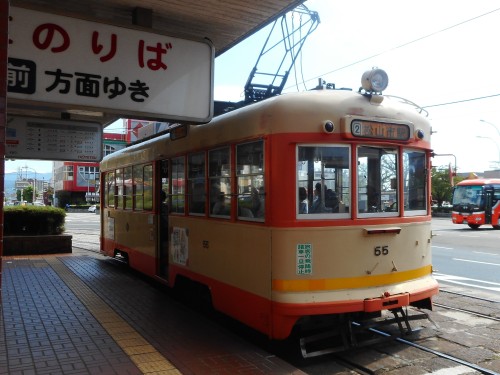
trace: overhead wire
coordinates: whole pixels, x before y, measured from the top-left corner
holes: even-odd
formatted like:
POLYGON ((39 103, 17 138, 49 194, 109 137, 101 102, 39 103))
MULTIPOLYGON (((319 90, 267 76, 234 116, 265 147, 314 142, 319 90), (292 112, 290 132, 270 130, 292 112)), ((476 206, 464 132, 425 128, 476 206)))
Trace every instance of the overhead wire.
POLYGON ((424 106, 421 107, 424 108, 428 108, 435 107, 444 106, 468 102, 485 99, 489 98, 494 97, 500 96, 500 92, 499 94, 495 94, 478 97, 449 102, 424 106))
MULTIPOLYGON (((359 60, 314 77, 307 79, 304 78, 302 62, 302 50, 300 54, 302 83, 306 89, 306 83, 323 77, 366 61, 371 59, 407 46, 450 30, 494 13, 500 11, 500 7, 495 9, 487 12, 460 22, 442 29, 393 47, 359 60)), ((451 105, 485 99, 500 96, 500 92, 499 94, 495 94, 472 98, 449 102, 420 106, 423 108, 427 108, 451 105)), ((297 79, 297 71, 294 65, 295 85, 298 88, 299 83, 297 79)), ((302 19, 300 21, 302 24, 302 19)), ((291 86, 287 88, 293 87, 291 86)))
MULTIPOLYGON (((465 24, 476 20, 489 15, 498 11, 500 11, 500 7, 495 9, 452 25, 431 33, 410 41, 388 49, 365 58, 356 61, 333 70, 309 79, 302 82, 304 84, 311 81, 339 71, 350 67, 369 60, 382 55, 396 50, 439 34, 465 24)), ((422 106, 422 108, 427 108, 431 107, 448 105, 455 104, 462 102, 477 100, 483 99, 500 95, 500 94, 491 95, 482 97, 468 99, 460 101, 439 104, 426 106, 422 106)))

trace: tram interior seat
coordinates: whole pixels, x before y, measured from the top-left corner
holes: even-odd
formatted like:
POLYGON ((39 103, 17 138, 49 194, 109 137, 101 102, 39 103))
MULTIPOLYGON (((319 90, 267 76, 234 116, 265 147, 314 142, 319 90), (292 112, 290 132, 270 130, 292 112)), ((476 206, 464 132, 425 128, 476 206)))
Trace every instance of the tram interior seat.
POLYGON ((339 212, 339 201, 336 192, 331 189, 328 189, 325 193, 325 205, 326 207, 331 209, 331 212, 339 212))

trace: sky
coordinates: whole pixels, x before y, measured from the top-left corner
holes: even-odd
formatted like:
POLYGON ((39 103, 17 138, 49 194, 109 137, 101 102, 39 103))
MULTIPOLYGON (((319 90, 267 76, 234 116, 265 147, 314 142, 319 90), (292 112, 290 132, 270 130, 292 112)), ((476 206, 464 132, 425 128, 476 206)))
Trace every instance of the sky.
MULTIPOLYGON (((500 19, 500 2, 485 0, 458 3, 451 0, 425 0, 410 2, 395 0, 370 1, 366 0, 309 0, 304 3, 310 10, 318 12, 320 20, 318 28, 308 37, 285 86, 284 92, 302 91, 314 88, 320 78, 339 87, 359 88, 362 73, 374 67, 384 69, 389 77, 389 85, 384 94, 402 97, 424 108, 432 125, 433 132, 431 141, 435 154, 432 164, 438 167, 452 164, 460 172, 492 170, 500 166, 500 74, 497 54, 500 19)), ((239 101, 243 99, 243 88, 262 48, 269 31, 264 29, 215 59, 214 100, 239 101)), ((51 172, 50 161, 6 161, 6 172, 13 172, 26 165, 40 172, 51 172)), ((277 62, 267 66, 259 65, 259 69, 274 72, 277 68, 277 62)), ((115 123, 107 129, 117 128, 115 123)))

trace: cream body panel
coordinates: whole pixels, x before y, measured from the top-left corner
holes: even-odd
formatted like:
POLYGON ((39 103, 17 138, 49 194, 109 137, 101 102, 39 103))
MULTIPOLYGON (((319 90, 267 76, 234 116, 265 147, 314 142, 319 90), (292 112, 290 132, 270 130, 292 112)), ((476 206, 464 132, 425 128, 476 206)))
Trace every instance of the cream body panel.
MULTIPOLYGON (((401 230, 399 234, 389 233, 367 235, 365 229, 387 228, 387 225, 340 227, 273 229, 273 280, 327 280, 335 285, 335 279, 339 279, 339 285, 345 285, 347 279, 362 283, 371 283, 370 278, 389 280, 392 274, 430 267, 431 263, 431 229, 430 222, 399 224, 401 230), (312 275, 298 275, 296 251, 298 244, 312 244, 312 275), (388 246, 389 254, 376 256, 374 251, 376 246, 388 246)), ((412 281, 405 280, 389 285, 372 285, 356 288, 344 288, 332 291, 324 290, 310 290, 302 292, 273 290, 273 300, 283 302, 321 302, 359 298, 380 297, 385 290, 393 294, 418 289, 422 282, 422 288, 429 283, 422 275, 421 281, 416 280, 412 281)))
POLYGON ((242 223, 237 223, 214 220, 197 219, 192 217, 182 217, 170 216, 169 227, 187 228, 188 232, 188 261, 185 266, 174 263, 172 255, 172 241, 170 241, 170 251, 169 260, 170 264, 186 268, 190 271, 260 296, 269 299, 271 298, 271 230, 266 227, 242 223))
MULTIPOLYGON (((119 214, 116 214, 114 210, 109 210, 111 218, 114 218, 114 240, 117 244, 126 245, 125 251, 132 249, 145 255, 153 258, 156 257, 156 240, 157 236, 156 232, 157 220, 156 216, 150 212, 141 213, 123 210, 120 210, 119 214)), ((107 218, 104 219, 106 225, 107 218)))

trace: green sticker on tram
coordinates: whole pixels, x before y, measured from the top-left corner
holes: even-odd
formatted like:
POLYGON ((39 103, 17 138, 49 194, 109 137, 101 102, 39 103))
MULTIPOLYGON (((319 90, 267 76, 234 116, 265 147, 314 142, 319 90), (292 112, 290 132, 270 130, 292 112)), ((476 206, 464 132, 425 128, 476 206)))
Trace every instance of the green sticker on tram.
POLYGON ((296 258, 297 274, 300 275, 307 275, 312 274, 312 244, 297 244, 296 254, 296 258))

